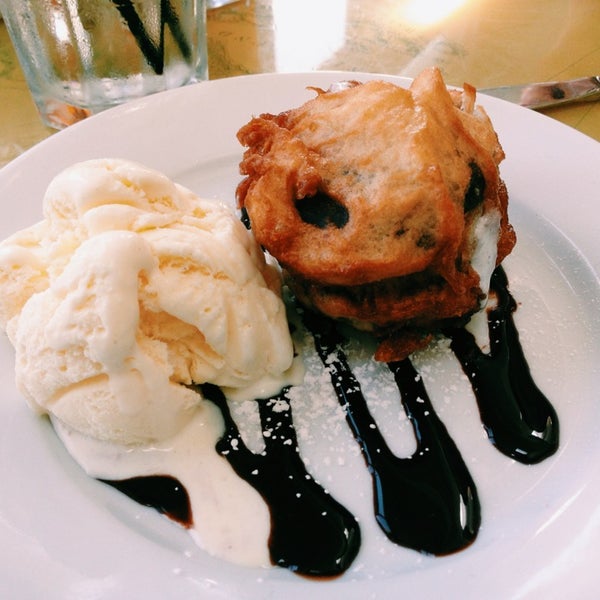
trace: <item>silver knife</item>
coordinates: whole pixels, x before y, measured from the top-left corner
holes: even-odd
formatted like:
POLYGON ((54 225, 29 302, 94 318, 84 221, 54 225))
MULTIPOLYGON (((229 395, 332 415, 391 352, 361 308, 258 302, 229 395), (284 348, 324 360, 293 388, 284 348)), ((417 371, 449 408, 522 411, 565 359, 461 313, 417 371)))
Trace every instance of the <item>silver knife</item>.
POLYGON ((532 83, 520 85, 478 89, 478 92, 496 97, 533 109, 538 109, 575 102, 600 100, 600 76, 593 76, 573 80, 537 83, 532 83))

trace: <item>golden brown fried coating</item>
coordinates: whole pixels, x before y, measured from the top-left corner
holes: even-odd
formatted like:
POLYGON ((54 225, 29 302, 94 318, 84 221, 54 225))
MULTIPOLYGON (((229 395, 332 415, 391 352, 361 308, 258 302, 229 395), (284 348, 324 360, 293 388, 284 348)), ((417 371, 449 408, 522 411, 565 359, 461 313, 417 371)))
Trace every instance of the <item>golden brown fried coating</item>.
MULTIPOLYGON (((360 327, 373 329, 386 337, 389 348, 402 346, 400 339, 405 334, 405 348, 416 348, 416 339, 428 339, 420 333, 441 322, 476 311, 482 294, 478 273, 470 266, 476 241, 472 231, 480 216, 497 210, 501 217, 498 262, 511 250, 515 240, 507 215, 507 194, 499 176, 498 163, 505 157, 487 114, 475 104, 475 90, 467 85, 462 92, 448 91, 437 68, 422 72, 408 90, 382 81, 354 83, 339 92, 316 90, 317 96, 301 106, 278 115, 265 114, 253 119, 238 132, 239 141, 247 148, 240 169, 245 178, 237 189, 238 204, 246 209, 256 238, 280 263, 290 276, 291 286, 301 301, 329 316, 345 319, 360 327)), ((393 358, 395 353, 389 349, 383 354, 393 358)))

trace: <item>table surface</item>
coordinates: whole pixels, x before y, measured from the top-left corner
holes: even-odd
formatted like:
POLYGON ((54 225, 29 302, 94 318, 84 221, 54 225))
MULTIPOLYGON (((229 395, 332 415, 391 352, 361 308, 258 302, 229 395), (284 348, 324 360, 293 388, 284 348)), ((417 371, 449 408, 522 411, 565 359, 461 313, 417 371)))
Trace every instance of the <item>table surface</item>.
MULTIPOLYGON (((552 81, 600 74, 600 0, 252 0, 241 0, 209 11, 207 19, 210 79, 266 72, 285 72, 323 70, 353 70, 413 77, 427 66, 439 65, 448 84, 461 85, 466 82, 480 88, 536 81, 552 81)), ((27 149, 56 132, 41 124, 4 25, 0 22, 0 167, 27 149)), ((600 102, 590 102, 544 110, 546 114, 600 141, 600 102)))

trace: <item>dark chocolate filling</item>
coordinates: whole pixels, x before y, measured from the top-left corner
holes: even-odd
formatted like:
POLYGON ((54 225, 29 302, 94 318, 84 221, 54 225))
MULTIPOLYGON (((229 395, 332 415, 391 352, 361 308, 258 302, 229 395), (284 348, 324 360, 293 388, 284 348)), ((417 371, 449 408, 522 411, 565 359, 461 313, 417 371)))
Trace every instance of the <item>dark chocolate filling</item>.
POLYGON ((468 212, 482 203, 484 199, 486 184, 485 178, 479 166, 474 162, 470 162, 469 167, 471 171, 471 175, 468 187, 465 194, 464 205, 464 213, 468 212))
POLYGON ((321 229, 331 226, 341 229, 349 222, 349 213, 347 208, 337 200, 324 192, 320 191, 313 196, 308 196, 296 201, 296 208, 302 220, 321 229))

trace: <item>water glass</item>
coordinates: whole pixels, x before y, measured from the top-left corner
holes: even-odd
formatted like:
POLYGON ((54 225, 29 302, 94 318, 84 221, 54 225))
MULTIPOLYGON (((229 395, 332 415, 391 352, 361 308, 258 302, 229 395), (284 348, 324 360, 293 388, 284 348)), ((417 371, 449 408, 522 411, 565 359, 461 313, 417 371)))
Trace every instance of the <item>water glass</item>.
POLYGON ((135 98, 207 79, 206 20, 205 0, 0 0, 0 8, 28 85, 43 120, 49 126, 60 129, 90 115, 135 98))

